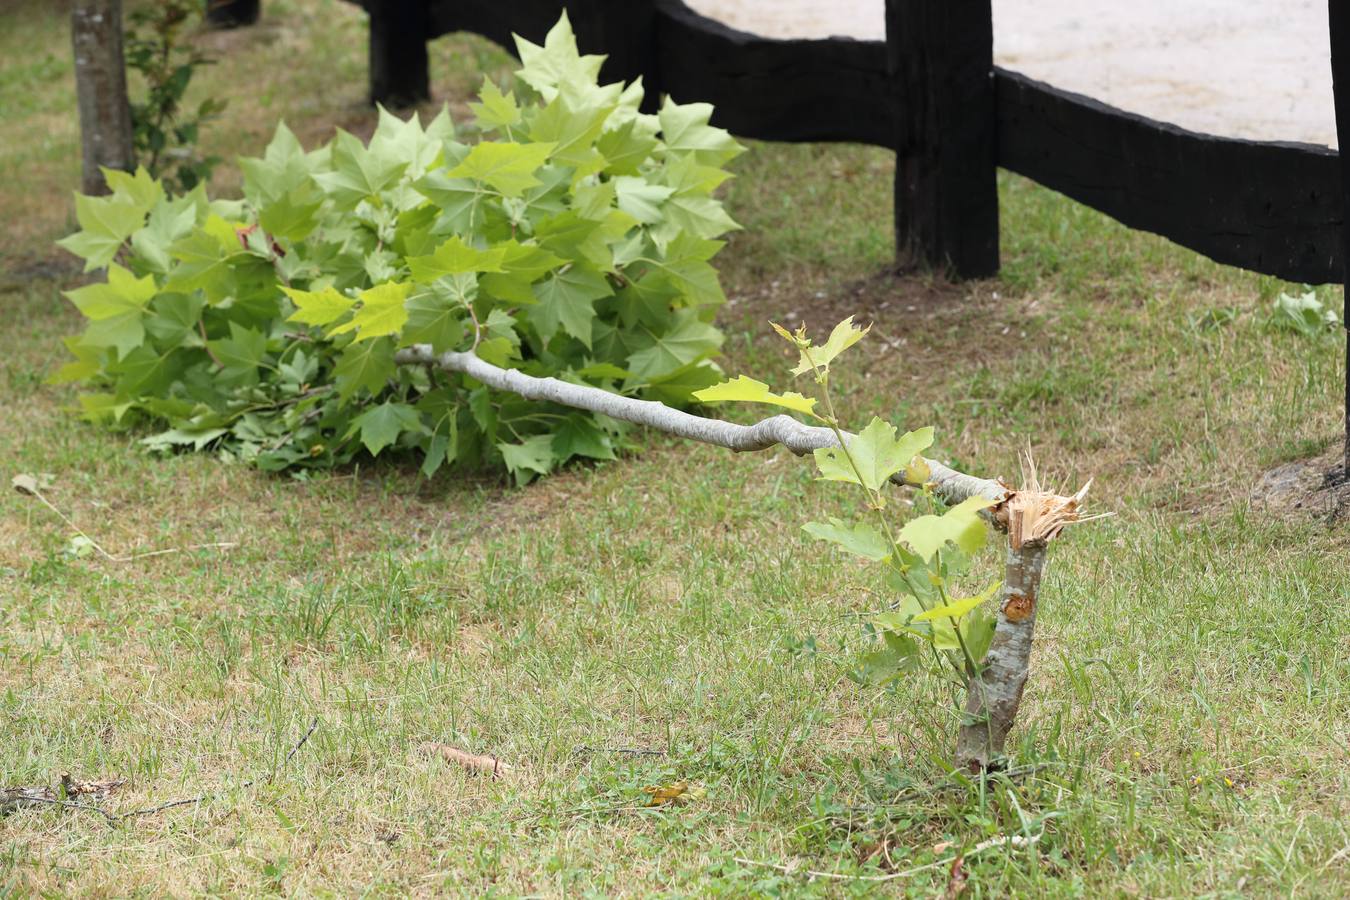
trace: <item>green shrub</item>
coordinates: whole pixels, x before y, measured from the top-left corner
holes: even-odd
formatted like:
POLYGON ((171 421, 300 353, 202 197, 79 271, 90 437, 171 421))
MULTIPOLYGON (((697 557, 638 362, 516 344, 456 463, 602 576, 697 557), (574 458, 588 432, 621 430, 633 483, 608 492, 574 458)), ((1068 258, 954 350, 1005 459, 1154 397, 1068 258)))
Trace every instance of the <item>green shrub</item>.
POLYGON ((416 117, 405 122, 384 111, 368 145, 341 130, 330 144, 308 153, 282 124, 261 159, 242 159, 243 200, 208 200, 201 186, 174 198, 146 173, 107 173, 113 193, 107 198, 76 197, 80 231, 60 242, 108 278, 67 294, 89 321, 84 334, 66 341, 76 358, 53 379, 90 381, 100 389, 79 398, 87 419, 120 427, 146 420, 164 429, 143 439, 150 448, 212 448, 272 470, 334 465, 393 447, 419 450, 428 475, 444 464, 505 466, 522 482, 573 457, 610 458, 623 443, 623 427, 611 420, 494 393, 471 379, 395 364, 396 349, 416 344, 474 352, 497 364, 678 404, 720 378, 712 357, 722 338, 711 322, 724 297, 709 259, 723 246, 715 238, 735 226, 711 192, 729 176, 721 167, 744 148, 709 123, 709 105, 665 103, 658 114, 641 114, 642 84, 599 86, 600 56, 580 56, 565 16, 540 48, 519 39, 521 97, 486 83, 475 109, 480 142, 462 141, 445 110, 424 128, 416 117))
POLYGON ((125 36, 126 67, 140 74, 144 83, 144 99, 130 102, 135 153, 153 177, 161 178, 166 186, 185 191, 208 179, 219 159, 199 157, 196 147, 201 126, 217 118, 227 104, 211 96, 200 103, 195 110, 185 110, 181 104, 197 68, 215 63, 183 37, 186 29, 201 19, 202 4, 197 0, 161 0, 132 9, 128 16, 131 25, 125 36))

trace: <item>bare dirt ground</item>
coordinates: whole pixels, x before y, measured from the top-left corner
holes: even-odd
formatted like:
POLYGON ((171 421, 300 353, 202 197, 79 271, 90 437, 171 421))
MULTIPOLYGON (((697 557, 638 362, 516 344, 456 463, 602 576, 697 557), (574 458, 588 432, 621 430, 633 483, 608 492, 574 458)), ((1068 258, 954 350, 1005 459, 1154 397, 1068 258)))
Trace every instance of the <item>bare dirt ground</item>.
MULTIPOLYGON (((1193 0, 1184 4, 1164 0, 993 0, 996 62, 1068 90, 1083 93, 1119 107, 1199 131, 1265 140, 1296 140, 1336 146, 1327 28, 1327 6, 1319 0, 1193 0)), ((884 36, 883 0, 685 0, 692 8, 744 30, 779 37, 816 37, 838 35, 878 39, 884 36)))

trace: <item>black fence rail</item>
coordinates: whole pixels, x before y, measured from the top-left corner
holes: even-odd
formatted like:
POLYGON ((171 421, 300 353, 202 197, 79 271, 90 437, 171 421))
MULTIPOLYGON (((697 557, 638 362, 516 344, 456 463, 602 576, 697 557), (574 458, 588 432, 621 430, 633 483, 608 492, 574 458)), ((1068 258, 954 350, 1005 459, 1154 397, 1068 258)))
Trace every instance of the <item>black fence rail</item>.
POLYGON ((609 54, 603 74, 610 79, 644 77, 652 99, 661 91, 682 102, 713 102, 716 123, 746 137, 784 141, 853 141, 896 150, 896 249, 903 261, 945 268, 962 278, 989 275, 998 270, 996 166, 1008 168, 1106 213, 1129 226, 1155 232, 1218 261, 1300 283, 1343 281, 1345 253, 1345 201, 1340 160, 1335 150, 1307 144, 1242 140, 1201 134, 1120 110, 992 65, 991 0, 886 0, 887 40, 778 40, 738 31, 670 0, 358 0, 370 13, 372 96, 388 103, 427 95, 425 40, 452 31, 471 30, 512 49, 512 32, 538 42, 566 7, 583 51, 609 54))

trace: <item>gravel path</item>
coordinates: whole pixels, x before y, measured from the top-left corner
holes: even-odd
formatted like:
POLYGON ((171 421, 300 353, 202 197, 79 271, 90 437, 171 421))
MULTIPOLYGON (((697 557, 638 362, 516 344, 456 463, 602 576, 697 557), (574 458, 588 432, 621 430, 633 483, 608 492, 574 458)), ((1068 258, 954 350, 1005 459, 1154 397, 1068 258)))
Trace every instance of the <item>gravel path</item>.
MULTIPOLYGON (((1336 146, 1325 0, 1032 0, 993 0, 996 62, 1065 89, 1083 93, 1119 107, 1200 131, 1266 140, 1298 140, 1336 146)), ((815 37, 838 34, 864 38, 884 37, 883 0, 685 0, 691 7, 740 29, 778 37, 815 37)))

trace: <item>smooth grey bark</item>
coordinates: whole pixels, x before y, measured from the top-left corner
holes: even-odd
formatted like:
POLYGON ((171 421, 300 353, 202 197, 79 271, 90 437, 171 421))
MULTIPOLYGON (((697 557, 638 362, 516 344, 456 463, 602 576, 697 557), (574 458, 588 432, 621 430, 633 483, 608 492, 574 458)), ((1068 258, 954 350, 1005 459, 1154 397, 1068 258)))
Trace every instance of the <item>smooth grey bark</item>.
POLYGON ((1048 544, 1041 540, 1024 544, 1019 548, 1009 547, 996 629, 982 672, 968 683, 964 720, 958 736, 957 765, 974 775, 985 770, 1003 753, 1006 738, 1015 721, 1028 675, 1040 583, 1048 544))
POLYGON ((135 164, 132 136, 132 126, 124 66, 121 0, 75 0, 72 8, 71 21, 82 151, 82 189, 85 194, 104 194, 108 189, 99 167, 131 171, 135 164))
MULTIPOLYGON (((779 444, 798 456, 839 444, 830 428, 806 425, 787 415, 777 415, 752 425, 743 425, 684 412, 657 402, 621 396, 596 387, 574 384, 549 377, 541 378, 496 366, 467 351, 436 354, 429 345, 418 345, 399 351, 395 359, 402 364, 419 364, 468 375, 489 386, 533 400, 552 402, 656 429, 670 434, 740 452, 764 450, 779 444)), ((938 461, 926 459, 934 491, 948 503, 957 503, 976 495, 1002 504, 1014 491, 1000 481, 978 478, 956 471, 938 461)), ((901 472, 891 478, 895 484, 907 485, 901 472)), ((995 524, 1004 524, 994 515, 995 524)), ((845 431, 846 440, 853 436, 845 431)))

